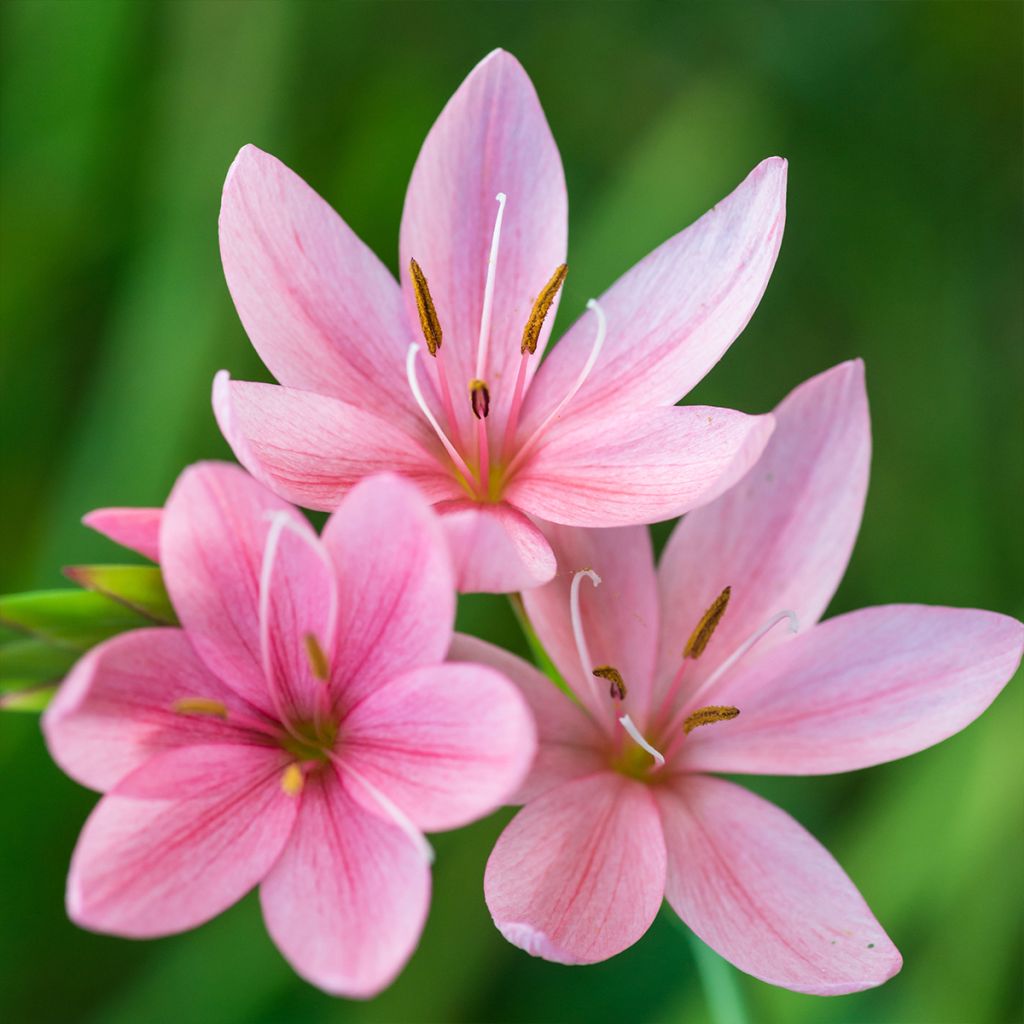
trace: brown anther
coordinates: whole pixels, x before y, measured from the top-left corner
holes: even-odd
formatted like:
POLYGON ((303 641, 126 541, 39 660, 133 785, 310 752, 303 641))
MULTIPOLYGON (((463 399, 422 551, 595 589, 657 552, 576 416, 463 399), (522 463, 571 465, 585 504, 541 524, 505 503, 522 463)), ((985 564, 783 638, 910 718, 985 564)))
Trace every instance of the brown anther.
POLYGON ((186 697, 176 700, 171 707, 176 713, 185 714, 198 714, 227 719, 228 713, 226 706, 220 701, 208 698, 198 697, 186 697))
POLYGON ((521 347, 521 353, 535 353, 542 327, 552 304, 567 275, 567 264, 562 264, 556 270, 548 282, 537 297, 523 332, 521 347))
POLYGON ((728 605, 732 588, 727 586, 714 601, 701 618, 686 644, 682 657, 695 659, 699 658, 707 646, 715 630, 722 618, 728 605))
POLYGON ((609 665, 604 665, 593 669, 592 673, 595 677, 607 680, 609 683, 609 694, 613 699, 624 700, 627 694, 627 689, 621 674, 617 669, 609 665))
POLYGON ((306 633, 303 638, 306 654, 314 677, 325 682, 329 677, 330 671, 327 657, 314 634, 306 633))
POLYGON ((696 728, 722 721, 734 719, 740 714, 739 709, 733 706, 706 706, 695 711, 685 718, 683 725, 684 733, 688 734, 696 728))
POLYGON ((474 379, 469 382, 469 388, 472 410, 477 419, 483 419, 488 416, 489 408, 489 390, 484 380, 474 379))
POLYGON ((442 331, 430 293, 425 275, 415 259, 410 259, 410 270, 421 327, 429 352, 432 356, 436 355, 442 344, 442 331))

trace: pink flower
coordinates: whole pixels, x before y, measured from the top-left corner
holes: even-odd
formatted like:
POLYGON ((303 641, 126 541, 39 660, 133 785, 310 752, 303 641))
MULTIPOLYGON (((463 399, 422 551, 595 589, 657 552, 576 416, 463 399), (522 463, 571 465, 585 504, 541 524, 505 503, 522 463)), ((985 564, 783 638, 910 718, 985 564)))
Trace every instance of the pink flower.
MULTIPOLYGON (((208 462, 184 471, 161 517, 159 548, 165 580, 183 628, 144 629, 120 635, 92 650, 78 663, 44 716, 44 732, 54 760, 74 779, 105 794, 86 824, 72 859, 67 891, 68 913, 82 927, 128 937, 153 937, 189 929, 215 916, 259 883, 264 918, 272 938, 298 973, 329 992, 364 998, 388 985, 414 949, 424 922, 430 896, 429 848, 420 830, 452 829, 491 811, 521 782, 534 752, 534 732, 528 709, 516 689, 490 667, 443 663, 454 628, 454 581, 439 522, 411 485, 396 478, 377 478, 358 485, 342 501, 319 539, 302 516, 236 467, 208 462)), ((153 542, 144 523, 142 547, 153 542)))
POLYGON ((473 638, 457 638, 454 656, 489 661, 517 680, 535 712, 541 742, 536 765, 519 798, 527 804, 501 835, 487 866, 484 891, 494 920, 507 939, 535 955, 563 963, 600 962, 642 937, 665 899, 700 938, 741 969, 775 985, 816 994, 844 993, 878 985, 900 970, 900 955, 842 869, 816 840, 782 810, 712 772, 781 775, 825 774, 863 768, 915 753, 966 727, 993 701, 1020 661, 1024 628, 1012 618, 984 611, 897 605, 860 610, 816 625, 839 583, 859 527, 868 479, 870 436, 862 363, 845 363, 797 388, 776 410, 777 428, 758 466, 732 491, 681 521, 655 570, 648 532, 640 528, 589 531, 554 528, 549 533, 563 566, 579 569, 523 596, 530 622, 578 699, 575 704, 530 666, 473 638))
POLYGON ((259 354, 282 386, 231 381, 223 372, 214 383, 214 406, 220 426, 239 460, 259 479, 290 501, 314 509, 332 510, 351 486, 368 473, 389 469, 415 481, 442 513, 453 546, 460 589, 502 592, 523 589, 550 580, 556 568, 552 550, 534 520, 589 527, 610 527, 671 518, 712 499, 750 468, 770 434, 772 420, 723 409, 674 406, 718 360, 753 315, 775 262, 783 231, 786 163, 777 157, 761 163, 733 193, 688 229, 670 239, 620 279, 573 325, 547 361, 539 365, 558 303, 566 256, 567 198, 560 157, 531 83, 516 59, 499 49, 478 65, 447 104, 424 143, 411 177, 400 229, 401 286, 324 200, 276 159, 249 145, 240 152, 226 179, 220 222, 221 249, 226 278, 242 323, 259 354))

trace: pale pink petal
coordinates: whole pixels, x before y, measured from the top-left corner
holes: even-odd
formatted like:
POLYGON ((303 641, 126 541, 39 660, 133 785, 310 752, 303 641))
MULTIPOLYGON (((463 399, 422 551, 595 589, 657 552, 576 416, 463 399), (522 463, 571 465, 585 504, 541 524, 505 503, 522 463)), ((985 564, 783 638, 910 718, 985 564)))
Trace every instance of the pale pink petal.
POLYGON ((427 914, 430 895, 430 872, 421 850, 403 830, 379 816, 367 812, 348 791, 344 782, 333 773, 309 776, 303 791, 300 813, 288 845, 259 890, 264 918, 272 939, 295 970, 313 984, 332 994, 365 999, 385 988, 399 972, 415 948, 427 914))
POLYGON ((544 794, 521 810, 501 835, 488 861, 484 884, 486 901, 496 925, 508 941, 535 956, 563 964, 596 963, 625 950, 646 932, 657 913, 664 893, 666 856, 660 819, 648 786, 610 772, 575 780, 544 794))
MULTIPOLYGON (((520 359, 522 333, 536 297, 565 258, 567 233, 567 199, 560 157, 531 81, 514 57, 498 49, 481 61, 452 97, 429 132, 412 173, 402 218, 400 246, 402 278, 410 321, 418 331, 418 318, 407 269, 411 258, 416 258, 426 275, 444 335, 440 358, 445 364, 464 432, 473 424, 465 389, 469 381, 480 376, 490 384, 491 406, 489 421, 494 437, 500 437, 510 403, 520 359), (482 373, 477 372, 476 359, 491 238, 498 209, 496 194, 507 196, 497 262, 488 359, 482 373)), ((534 370, 555 317, 557 304, 550 310, 530 371, 534 370)))
POLYGON ((415 670, 392 680, 368 696, 345 720, 341 748, 345 766, 349 766, 396 805, 422 831, 439 831, 467 824, 504 804, 525 778, 536 750, 536 732, 528 705, 513 685, 492 669, 477 664, 445 665, 415 670))
POLYGON ((990 705, 1020 665, 1024 627, 1013 618, 985 611, 895 604, 861 610, 826 621, 748 666, 740 664, 701 697, 701 704, 731 704, 741 709, 739 719, 693 732, 682 744, 682 764, 693 770, 785 775, 823 774, 857 769, 903 757, 933 745, 966 727, 990 705))
POLYGON ((536 755, 528 776, 507 802, 523 805, 546 791, 572 779, 598 772, 608 766, 607 735, 579 705, 570 698, 550 679, 526 661, 503 649, 472 636, 456 632, 447 660, 491 665, 515 684, 525 699, 534 717, 538 741, 536 755))
POLYGON ((42 727, 49 751, 64 772, 82 784, 104 792, 162 750, 173 747, 220 742, 241 742, 240 727, 231 721, 233 715, 249 718, 257 715, 200 662, 182 630, 169 628, 130 630, 95 647, 76 663, 42 717, 42 727), (222 703, 226 717, 175 711, 177 700, 199 698, 222 703))
POLYGON ((220 246, 225 275, 240 318, 254 347, 277 380, 285 386, 329 395, 370 411, 388 408, 390 417, 408 429, 420 426, 420 417, 405 386, 404 358, 411 339, 398 284, 382 263, 320 196, 277 159, 249 144, 240 150, 225 180, 220 219, 220 246))
MULTIPOLYGON (((845 570, 859 528, 867 488, 870 457, 870 428, 862 362, 851 360, 801 384, 775 409, 776 428, 758 464, 726 495, 687 516, 675 530, 663 554, 659 570, 663 622, 658 675, 663 683, 674 675, 680 665, 682 649, 705 611, 726 586, 732 587, 729 605, 704 654, 687 668, 689 691, 702 681, 749 636, 781 610, 795 611, 801 630, 809 627, 821 617, 845 570)), ((764 637, 748 658, 756 658, 793 635, 781 624, 764 637)))
POLYGON ((259 617, 261 652, 264 675, 289 718, 309 721, 331 704, 329 667, 334 656, 338 598, 338 585, 332 561, 324 545, 306 525, 296 528, 290 512, 272 522, 261 571, 259 617))
POLYGON ((836 995, 878 986, 900 970, 902 958, 848 877, 825 848, 785 812, 742 788, 724 780, 698 776, 677 776, 673 786, 655 788, 664 826, 668 858, 666 898, 683 920, 701 939, 738 968, 770 984, 817 995, 836 995))
POLYGON ((609 720, 627 713, 641 728, 647 719, 658 634, 658 593, 650 533, 644 526, 591 530, 548 525, 545 530, 558 559, 559 573, 550 584, 522 594, 526 613, 544 649, 577 694, 595 689, 609 720), (592 665, 581 667, 570 616, 570 587, 575 572, 589 568, 598 574, 602 583, 595 587, 588 578, 581 581, 580 596, 581 621, 592 665), (622 702, 610 696, 608 681, 591 676, 592 669, 609 665, 619 670, 628 691, 622 702))
POLYGON ((731 483, 755 462, 772 431, 771 416, 750 416, 726 409, 690 405, 686 407, 650 408, 593 417, 573 416, 551 426, 505 490, 507 500, 537 518, 572 526, 597 527, 627 526, 658 521, 679 515, 718 495, 723 476, 731 483))
MULTIPOLYGON (((773 157, 760 163, 735 191, 687 229, 665 242, 618 280, 599 300, 608 322, 608 334, 598 362, 572 403, 573 411, 585 415, 605 414, 641 405, 672 405, 688 392, 720 358, 749 321, 764 292, 781 244, 785 215, 786 161, 773 157)), ((529 430, 568 392, 590 354, 595 330, 592 316, 583 315, 555 347, 531 386, 524 412, 524 430, 529 430)))
POLYGON ((67 891, 68 915, 83 928, 134 938, 156 937, 195 927, 231 906, 266 875, 289 836, 298 801, 284 792, 279 781, 284 767, 281 752, 258 746, 222 745, 191 747, 165 752, 147 762, 102 799, 86 823, 72 859, 67 891))
POLYGON ((310 526, 299 513, 236 466, 225 463, 200 463, 186 469, 179 477, 165 507, 160 542, 162 568, 169 595, 188 638, 208 667, 239 695, 269 714, 275 711, 264 673, 259 627, 259 603, 260 581, 268 533, 274 516, 284 516, 297 529, 313 534, 310 526))
POLYGON ((138 552, 153 561, 159 561, 159 534, 162 512, 161 508, 128 507, 96 509, 83 516, 82 523, 122 546, 138 552))
POLYGON ((327 523, 321 536, 336 567, 339 583, 338 635, 332 676, 345 704, 349 708, 391 678, 415 668, 441 663, 451 641, 455 609, 454 577, 441 523, 414 486, 395 476, 379 476, 354 487, 327 523))
POLYGON ((440 503, 436 510, 441 514, 455 569, 459 592, 509 593, 526 590, 551 580, 556 570, 555 556, 541 531, 525 516, 507 503, 483 504, 467 500, 440 503))
POLYGON ((329 511, 335 509, 348 490, 363 477, 380 471, 393 471, 411 479, 434 501, 463 493, 441 462, 407 431, 387 418, 327 396, 261 383, 232 381, 220 373, 214 385, 213 405, 220 428, 238 459, 252 474, 284 498, 303 507, 329 511))

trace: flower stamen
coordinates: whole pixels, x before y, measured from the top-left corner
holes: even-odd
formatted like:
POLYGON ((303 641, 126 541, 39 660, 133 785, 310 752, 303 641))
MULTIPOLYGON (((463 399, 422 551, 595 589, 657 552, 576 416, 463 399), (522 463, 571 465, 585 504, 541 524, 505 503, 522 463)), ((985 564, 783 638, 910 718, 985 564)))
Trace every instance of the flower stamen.
POLYGON ((228 720, 228 711, 226 705, 220 701, 208 698, 198 697, 186 697, 175 700, 171 709, 178 714, 193 714, 210 716, 228 720))
POLYGON ((622 716, 618 720, 619 722, 632 739, 652 757, 658 767, 665 764, 665 756, 649 743, 643 736, 629 715, 627 714, 622 716))
POLYGON ((494 291, 500 238, 506 199, 505 193, 499 192, 495 198, 498 204, 498 210, 495 221, 487 265, 475 375, 479 379, 486 378, 487 359, 489 343, 494 291))
POLYGON ((684 647, 683 658, 698 659, 706 648, 715 630, 725 613, 731 594, 731 587, 727 586, 708 608, 698 623, 684 647))
POLYGON ((281 788, 284 793, 292 797, 296 797, 302 790, 304 783, 304 776, 302 770, 298 764, 293 762, 288 765, 284 770, 281 777, 281 788))
POLYGON ((314 634, 306 633, 303 638, 304 646, 313 676, 320 681, 326 681, 331 673, 327 657, 314 634))
POLYGON ((607 680, 609 683, 609 696, 614 699, 624 700, 627 694, 627 688, 621 674, 614 666, 608 665, 604 665, 593 669, 591 674, 595 677, 607 680))
POLYGON ((687 735, 696 728, 722 721, 734 719, 740 714, 739 709, 733 706, 710 705, 699 709, 688 715, 683 722, 683 731, 687 735))

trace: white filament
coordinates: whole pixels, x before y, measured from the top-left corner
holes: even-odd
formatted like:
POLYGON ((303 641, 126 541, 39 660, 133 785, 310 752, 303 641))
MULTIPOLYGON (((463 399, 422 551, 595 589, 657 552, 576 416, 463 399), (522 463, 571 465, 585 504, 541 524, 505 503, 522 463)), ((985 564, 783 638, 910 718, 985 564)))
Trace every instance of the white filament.
POLYGON ((592 299, 587 302, 587 309, 592 310, 597 318, 597 330, 591 351, 579 375, 569 391, 520 448, 510 463, 506 472, 509 477, 528 451, 578 392, 591 372, 599 356, 606 337, 607 327, 605 314, 596 300, 592 299))
POLYGON ((582 579, 587 576, 595 588, 602 583, 600 576, 590 568, 577 571, 573 577, 570 592, 570 612, 572 629, 583 676, 587 681, 591 697, 596 707, 601 705, 596 688, 596 681, 592 671, 593 667, 583 628, 580 605, 580 588, 582 579))
POLYGON ((662 766, 665 762, 665 757, 645 739, 629 715, 620 716, 619 722, 634 741, 649 754, 653 757, 657 765, 662 766))
POLYGON ((416 372, 415 361, 419 346, 413 342, 408 349, 406 363, 407 378, 410 389, 417 404, 436 434, 455 465, 465 476, 467 483, 474 477, 467 464, 449 439, 428 406, 419 385, 416 372))
POLYGON ((489 346, 490 330, 500 237, 506 200, 506 193, 498 193, 495 198, 499 206, 494 225, 486 272, 485 289, 481 317, 480 332, 475 373, 476 379, 486 379, 487 354, 489 346))

